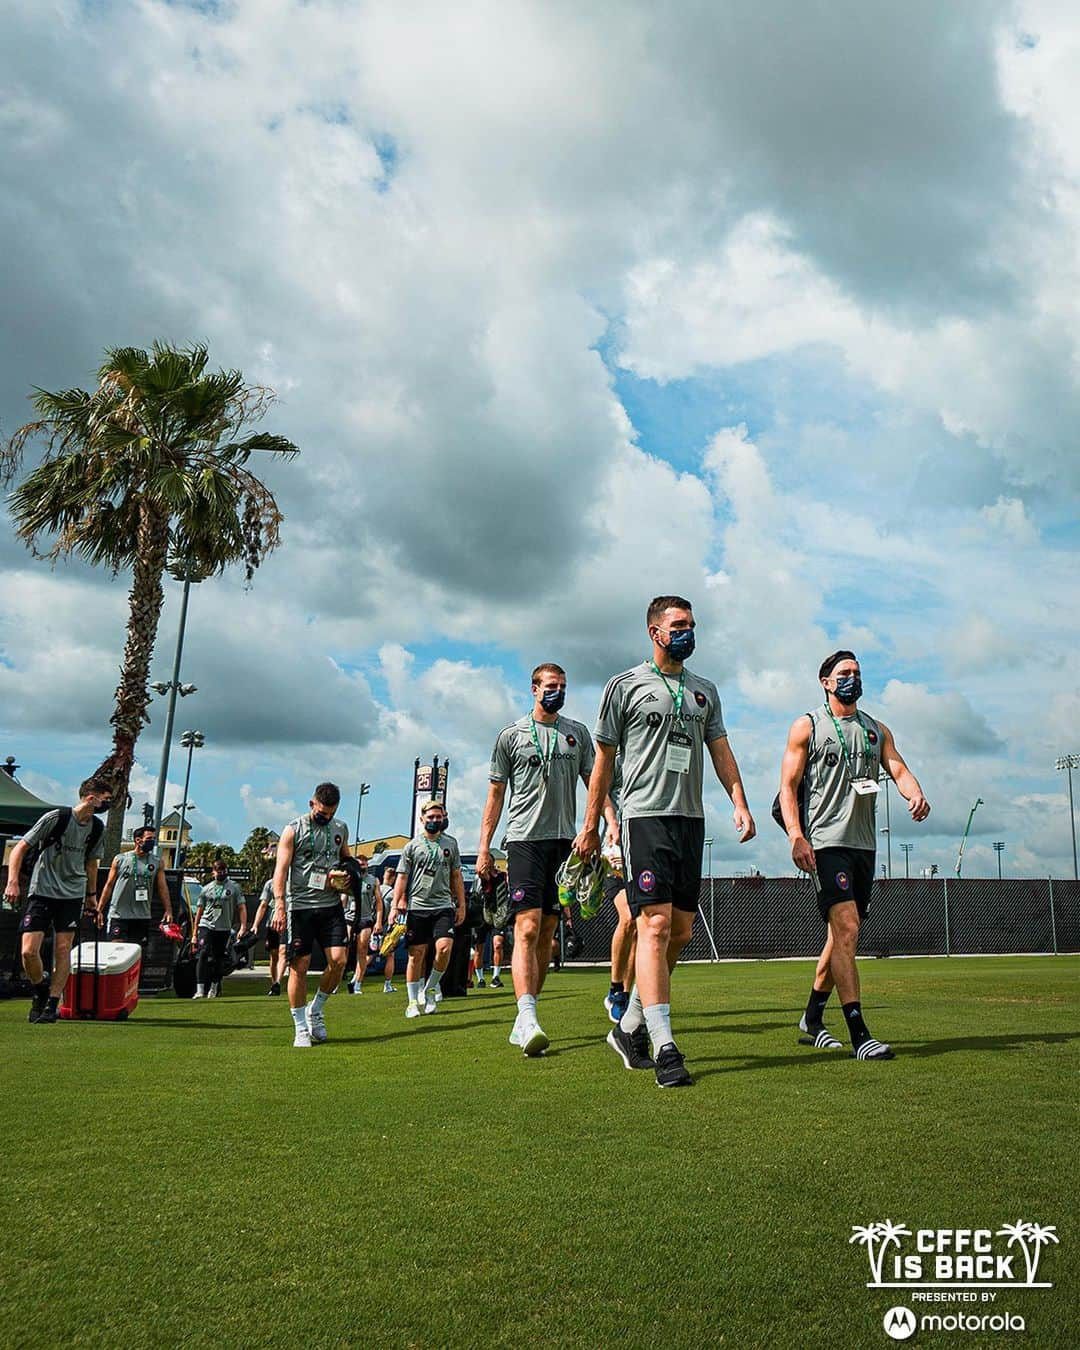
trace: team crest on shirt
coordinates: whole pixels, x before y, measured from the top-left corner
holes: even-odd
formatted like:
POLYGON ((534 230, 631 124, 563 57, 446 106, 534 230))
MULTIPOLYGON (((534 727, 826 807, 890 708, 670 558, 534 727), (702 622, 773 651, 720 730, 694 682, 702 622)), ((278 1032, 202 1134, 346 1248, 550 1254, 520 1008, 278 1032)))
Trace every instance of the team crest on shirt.
POLYGON ((541 759, 539 755, 533 754, 528 761, 529 766, 533 768, 541 767, 541 759))
POLYGON ((654 873, 650 870, 643 870, 639 875, 637 879, 637 885, 640 891, 646 894, 650 894, 655 889, 656 883, 656 878, 654 873))
POLYGON ((705 707, 707 702, 706 696, 700 691, 695 691, 694 694, 695 700, 699 707, 705 707))
POLYGON ((872 729, 868 728, 867 733, 868 740, 871 745, 877 744, 878 738, 877 732, 872 729))
POLYGON ((659 712, 653 711, 646 715, 646 723, 649 727, 654 729, 659 727, 663 721, 663 717, 659 712))
POLYGON ((451 855, 448 847, 443 849, 443 854, 445 858, 449 859, 451 855))
POLYGON ((515 887, 512 893, 512 900, 515 902, 521 902, 525 897, 525 888, 518 886, 520 887, 515 887))
POLYGON ((342 839, 340 834, 334 836, 334 844, 340 846, 342 839))
POLYGON ((573 747, 577 744, 576 739, 572 734, 566 734, 565 738, 567 746, 573 747))
POLYGON ((850 887, 850 879, 848 875, 845 871, 839 871, 835 877, 835 881, 838 888, 843 891, 847 891, 850 887))

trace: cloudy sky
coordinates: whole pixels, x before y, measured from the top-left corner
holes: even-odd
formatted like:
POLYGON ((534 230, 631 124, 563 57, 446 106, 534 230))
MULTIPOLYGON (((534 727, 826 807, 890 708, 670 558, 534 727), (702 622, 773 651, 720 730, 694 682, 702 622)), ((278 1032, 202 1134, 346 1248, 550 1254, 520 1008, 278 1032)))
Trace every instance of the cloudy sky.
MULTIPOLYGON (((200 691, 180 705, 177 724, 206 732, 193 777, 196 835, 240 843, 254 824, 281 826, 325 776, 341 782, 347 819, 366 780, 364 835, 405 828, 413 758, 450 756, 452 830, 474 845, 495 732, 527 707, 531 666, 555 658, 570 672, 569 714, 592 724, 604 679, 645 656, 644 605, 656 591, 693 598, 701 638, 693 667, 717 682, 761 837, 738 848, 722 791, 707 797, 716 870, 791 871, 783 837, 768 818, 787 726, 819 698, 814 672, 826 651, 850 644, 863 660, 866 708, 888 721, 935 808, 929 823, 911 827, 893 799, 894 842, 913 841, 912 866, 951 869, 971 801, 982 796, 964 874, 990 874, 998 839, 1012 876, 1071 873, 1067 797, 1055 756, 1080 748, 1077 546, 1080 386, 1080 19, 1062 3, 715 0, 683 4, 360 0, 0 0, 0 258, 4 303, 0 431, 28 420, 30 388, 88 386, 106 346, 207 340, 213 359, 279 391, 265 426, 298 442, 302 458, 268 472, 286 515, 283 545, 247 590, 232 576, 193 591, 183 673, 200 691)), ((34 562, 0 522, 0 756, 15 754, 29 787, 62 799, 104 754, 126 611, 126 579, 34 562)), ((139 748, 135 803, 152 794, 163 717, 159 699, 139 748)), ((169 678, 179 598, 170 592, 159 632, 154 677, 169 678)), ((181 801, 174 757, 168 803, 181 801)))

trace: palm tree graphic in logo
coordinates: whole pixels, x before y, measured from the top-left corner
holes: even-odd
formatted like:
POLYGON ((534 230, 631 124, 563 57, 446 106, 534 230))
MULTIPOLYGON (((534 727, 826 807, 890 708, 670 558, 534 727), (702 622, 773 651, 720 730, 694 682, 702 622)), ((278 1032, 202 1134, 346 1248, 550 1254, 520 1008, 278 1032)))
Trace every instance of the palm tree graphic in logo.
POLYGON ((901 1224, 894 1224, 890 1219, 865 1226, 853 1226, 853 1234, 848 1243, 866 1245, 874 1285, 880 1285, 882 1281, 882 1272, 887 1251, 890 1246, 900 1247, 902 1238, 911 1235, 911 1229, 901 1224))
POLYGON ((1007 1248, 1019 1243, 1023 1253, 1026 1272, 1026 1285, 1034 1285, 1043 1246, 1059 1242, 1055 1226, 1044 1226, 1028 1221, 1019 1221, 1014 1224, 1004 1224, 996 1235, 1008 1237, 1007 1248))

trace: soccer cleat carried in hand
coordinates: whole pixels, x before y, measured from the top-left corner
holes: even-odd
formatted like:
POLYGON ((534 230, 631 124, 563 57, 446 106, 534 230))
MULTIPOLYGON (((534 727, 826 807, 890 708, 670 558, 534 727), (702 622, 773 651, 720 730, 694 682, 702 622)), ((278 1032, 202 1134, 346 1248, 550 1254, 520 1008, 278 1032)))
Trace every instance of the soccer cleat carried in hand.
POLYGON ((576 900, 579 904, 582 918, 589 919, 595 916, 599 909, 602 900, 604 880, 610 869, 608 863, 598 852, 587 861, 583 860, 576 851, 572 851, 556 873, 559 906, 568 907, 576 900))
POLYGON ((386 934, 380 947, 380 955, 386 957, 395 949, 400 939, 406 931, 406 923, 395 922, 386 934))

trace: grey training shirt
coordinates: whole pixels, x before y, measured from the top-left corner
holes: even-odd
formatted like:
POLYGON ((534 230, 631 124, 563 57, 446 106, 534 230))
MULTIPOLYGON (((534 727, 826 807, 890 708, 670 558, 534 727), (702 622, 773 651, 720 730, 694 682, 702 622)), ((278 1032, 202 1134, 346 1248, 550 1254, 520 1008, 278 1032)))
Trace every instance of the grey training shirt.
MULTIPOLYGON (((58 847, 51 845, 43 849, 34 866, 29 889, 29 894, 56 899, 83 899, 87 891, 87 862, 101 857, 104 840, 100 837, 88 857, 86 851, 93 820, 92 816, 84 826, 72 814, 58 847)), ((23 837, 23 841, 32 847, 46 838, 59 820, 59 810, 52 810, 43 815, 23 837)))
POLYGON ((222 931, 231 931, 236 923, 239 905, 244 903, 244 896, 238 884, 230 878, 221 883, 212 882, 202 887, 198 903, 203 911, 199 921, 199 926, 222 931))
POLYGON ((156 876, 163 866, 163 860, 152 857, 142 858, 135 851, 122 854, 116 859, 117 869, 108 916, 109 923, 115 919, 129 919, 148 920, 151 916, 151 901, 156 885, 156 876))
POLYGON ((712 682, 685 668, 681 719, 676 719, 673 692, 678 692, 679 676, 659 676, 647 661, 609 680, 602 698, 595 731, 596 741, 619 749, 622 761, 621 819, 664 816, 703 818, 703 747, 726 736, 718 690, 712 682), (690 738, 690 764, 687 772, 676 772, 665 767, 669 741, 672 731, 684 732, 690 738))
POLYGON ((582 774, 590 775, 596 753, 588 729, 581 723, 559 715, 554 724, 536 723, 534 733, 532 716, 528 715, 500 731, 493 749, 489 772, 490 781, 509 784, 510 801, 505 841, 572 839, 576 833, 576 790, 582 774))
POLYGON ((327 878, 329 871, 335 868, 341 860, 341 849, 348 837, 347 826, 336 817, 326 825, 313 823, 310 813, 291 822, 294 833, 294 851, 287 882, 286 907, 288 911, 320 909, 342 903, 341 894, 329 886, 327 878))
POLYGON ((875 719, 860 711, 856 716, 835 718, 849 753, 845 756, 839 742, 829 708, 823 704, 808 714, 812 723, 812 734, 805 773, 807 780, 807 838, 813 848, 841 847, 876 851, 876 795, 859 795, 851 787, 852 769, 856 778, 878 779, 881 761, 882 731, 875 719), (865 738, 859 724, 859 718, 866 733, 865 738))
POLYGON ((407 909, 416 912, 431 912, 447 908, 457 908, 450 886, 451 874, 462 867, 457 840, 445 832, 432 841, 426 834, 415 836, 404 848, 396 870, 407 877, 407 909))

